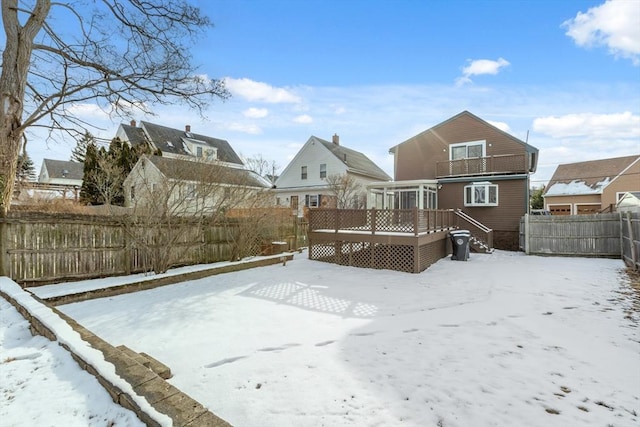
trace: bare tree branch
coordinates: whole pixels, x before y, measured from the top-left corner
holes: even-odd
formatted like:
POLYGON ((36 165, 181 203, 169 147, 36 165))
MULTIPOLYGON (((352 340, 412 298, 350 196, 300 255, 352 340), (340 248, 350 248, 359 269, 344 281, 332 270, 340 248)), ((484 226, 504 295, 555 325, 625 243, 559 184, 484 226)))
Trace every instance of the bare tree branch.
POLYGON ((70 108, 87 102, 97 105, 112 116, 127 117, 136 109, 150 114, 153 104, 182 103, 202 114, 211 99, 226 99, 229 95, 222 81, 197 74, 190 52, 191 42, 212 24, 210 20, 186 0, 88 0, 72 2, 52 2, 48 0, 37 0, 18 5, 18 0, 0 0, 6 41, 2 55, 2 72, 0 76, 0 168, 1 185, 0 214, 8 212, 12 189, 12 179, 5 179, 14 175, 21 138, 26 128, 44 124, 54 130, 72 131, 74 137, 84 133, 88 124, 70 108))

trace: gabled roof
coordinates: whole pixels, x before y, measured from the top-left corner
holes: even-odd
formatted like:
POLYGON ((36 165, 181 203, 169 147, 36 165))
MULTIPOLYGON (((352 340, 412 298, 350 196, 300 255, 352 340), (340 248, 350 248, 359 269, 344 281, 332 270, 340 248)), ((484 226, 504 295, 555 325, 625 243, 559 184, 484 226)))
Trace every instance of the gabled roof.
MULTIPOLYGON (((446 125, 458 119, 463 116, 467 116, 472 118, 477 121, 487 126, 492 128, 508 137, 515 142, 523 145, 528 153, 538 153, 539 150, 535 147, 525 142, 502 130, 488 122, 473 114, 466 110, 426 130, 420 133, 419 135, 426 133, 437 133, 437 129, 442 126, 446 125)), ((409 140, 407 140, 398 145, 394 146, 389 149, 389 153, 392 154, 394 153, 396 147, 403 144, 409 140)), ((414 135, 410 140, 416 137, 414 135)))
POLYGON ((614 180, 636 162, 640 161, 640 155, 629 156, 564 164, 558 166, 551 179, 543 196, 573 195, 590 194, 599 194, 614 180))
POLYGON ((140 127, 136 127, 124 124, 121 125, 131 145, 137 145, 149 141, 157 148, 163 152, 172 154, 194 156, 187 148, 187 142, 208 146, 217 149, 217 159, 224 162, 233 163, 241 165, 244 164, 227 141, 220 139, 159 125, 141 120, 140 127))
POLYGON ((313 136, 308 140, 319 142, 344 164, 347 166, 349 172, 366 176, 383 181, 390 180, 392 179, 380 168, 365 155, 362 153, 348 148, 313 136))
POLYGON ((50 178, 60 179, 81 180, 83 179, 83 172, 84 164, 82 163, 49 159, 43 159, 43 167, 46 167, 47 173, 50 178))
POLYGON ((215 162, 194 161, 158 156, 146 156, 158 169, 167 178, 186 181, 216 183, 231 185, 237 185, 266 188, 270 188, 271 184, 255 173, 244 169, 225 166, 215 162))

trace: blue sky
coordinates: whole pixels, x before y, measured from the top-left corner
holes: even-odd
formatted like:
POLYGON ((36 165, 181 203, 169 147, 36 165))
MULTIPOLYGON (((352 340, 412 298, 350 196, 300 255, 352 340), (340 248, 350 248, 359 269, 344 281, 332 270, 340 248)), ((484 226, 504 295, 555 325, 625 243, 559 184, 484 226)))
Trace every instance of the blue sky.
MULTIPOLYGON (((363 152, 393 177, 393 159, 388 149, 466 109, 540 149, 540 165, 532 180, 535 186, 546 182, 558 164, 640 153, 640 0, 504 1, 363 1, 203 0, 196 2, 215 24, 191 50, 203 76, 225 79, 233 98, 212 103, 205 120, 179 106, 154 108, 155 117, 135 117, 178 128, 190 123, 192 131, 228 140, 239 154, 273 160, 283 169, 312 134, 328 140, 336 132, 342 145, 363 152)), ((38 168, 42 158, 68 159, 75 141, 44 144, 32 143, 27 148, 38 168)), ((77 106, 78 113, 105 130, 89 129, 99 137, 112 138, 120 121, 111 122, 100 110, 90 104, 77 106)))

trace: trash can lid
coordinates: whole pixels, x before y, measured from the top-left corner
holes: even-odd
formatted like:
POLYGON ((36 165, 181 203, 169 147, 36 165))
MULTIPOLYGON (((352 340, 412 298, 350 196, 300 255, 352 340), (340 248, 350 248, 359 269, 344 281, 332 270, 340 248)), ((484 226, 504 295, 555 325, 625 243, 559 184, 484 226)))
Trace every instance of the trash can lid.
POLYGON ((450 231, 450 233, 451 235, 466 234, 470 235, 471 234, 469 230, 452 230, 454 231, 450 231))

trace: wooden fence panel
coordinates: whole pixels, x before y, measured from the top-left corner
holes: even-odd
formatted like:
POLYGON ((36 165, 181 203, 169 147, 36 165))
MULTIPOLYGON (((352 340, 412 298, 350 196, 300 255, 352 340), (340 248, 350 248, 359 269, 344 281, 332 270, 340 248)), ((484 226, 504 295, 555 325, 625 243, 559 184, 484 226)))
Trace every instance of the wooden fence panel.
MULTIPOLYGON (((128 274, 150 270, 151 262, 147 248, 137 247, 121 222, 116 221, 111 217, 64 214, 17 212, 0 219, 0 276, 7 276, 24 285, 34 285, 69 280, 128 274)), ((171 265, 188 265, 229 260, 232 253, 232 237, 237 225, 191 223, 185 221, 180 223, 179 240, 172 245, 170 255, 171 265)), ((262 238, 272 241, 288 241, 294 250, 300 241, 306 241, 306 225, 299 224, 296 217, 290 216, 268 224, 259 234, 262 238)), ((142 233, 159 232, 146 230, 142 233)), ((236 221, 243 221, 242 216, 236 221)))
POLYGON ((621 225, 621 244, 622 258, 627 266, 637 271, 640 271, 640 212, 631 213, 627 212, 622 214, 620 219, 621 225))
POLYGON ((617 258, 621 256, 621 229, 620 214, 612 214, 559 216, 525 216, 521 221, 521 236, 524 241, 522 245, 524 250, 529 254, 576 256, 608 257, 617 258))

